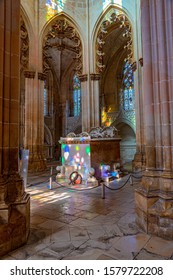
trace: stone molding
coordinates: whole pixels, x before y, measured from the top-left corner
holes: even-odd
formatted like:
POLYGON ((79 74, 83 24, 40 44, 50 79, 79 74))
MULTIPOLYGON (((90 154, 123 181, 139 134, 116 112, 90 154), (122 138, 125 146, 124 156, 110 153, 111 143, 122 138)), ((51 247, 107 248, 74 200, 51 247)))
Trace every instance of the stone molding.
POLYGON ((140 57, 139 62, 142 68, 143 66, 143 58, 141 58, 140 57))
POLYGON ((101 75, 96 73, 92 73, 91 75, 90 73, 90 77, 92 81, 97 81, 95 80, 99 81, 101 77, 101 75))
POLYGON ((46 75, 44 73, 38 72, 38 79, 44 81, 46 79, 46 75))
POLYGON ((88 74, 82 74, 84 75, 79 75, 78 77, 80 81, 80 82, 84 82, 88 80, 88 74))
POLYGON ((21 15, 20 22, 20 65, 21 69, 25 69, 24 70, 28 68, 29 58, 29 38, 25 23, 21 15))
POLYGON ((32 79, 36 78, 35 77, 36 72, 35 71, 31 71, 27 70, 29 71, 24 71, 24 74, 25 78, 32 79))

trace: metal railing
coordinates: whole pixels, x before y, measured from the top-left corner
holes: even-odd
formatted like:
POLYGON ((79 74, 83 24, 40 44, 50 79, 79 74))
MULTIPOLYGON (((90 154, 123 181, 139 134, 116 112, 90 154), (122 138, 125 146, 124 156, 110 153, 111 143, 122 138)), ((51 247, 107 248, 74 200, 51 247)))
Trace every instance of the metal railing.
POLYGON ((72 185, 70 186, 71 183, 69 182, 62 184, 59 181, 58 183, 54 177, 56 174, 57 176, 57 172, 54 173, 53 171, 53 167, 51 167, 50 170, 50 174, 51 175, 47 176, 46 180, 40 182, 34 183, 29 185, 29 187, 40 185, 44 183, 48 183, 49 181, 49 186, 48 186, 50 190, 54 189, 53 190, 61 188, 65 188, 70 189, 70 190, 79 192, 83 191, 87 191, 101 187, 101 195, 102 199, 105 199, 105 192, 106 188, 112 191, 117 191, 123 188, 124 188, 129 182, 132 187, 133 185, 133 181, 134 179, 139 180, 141 180, 142 176, 142 171, 134 172, 130 172, 129 174, 119 178, 120 179, 116 179, 107 182, 101 179, 99 184, 96 186, 87 186, 78 188, 72 187, 72 185), (58 187, 54 187, 53 184, 57 186, 58 187), (121 186, 121 182, 123 182, 122 184, 121 186), (125 180, 122 179, 127 179, 125 180))

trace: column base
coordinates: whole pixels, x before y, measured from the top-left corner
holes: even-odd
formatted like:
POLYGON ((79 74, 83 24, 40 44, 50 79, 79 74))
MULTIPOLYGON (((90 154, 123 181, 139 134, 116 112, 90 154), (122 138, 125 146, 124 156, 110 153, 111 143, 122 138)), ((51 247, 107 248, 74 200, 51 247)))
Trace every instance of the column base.
POLYGON ((36 154, 32 154, 34 155, 29 156, 29 160, 28 171, 32 173, 39 172, 43 171, 47 169, 46 160, 47 159, 44 159, 42 155, 36 154))
POLYGON ((134 160, 132 162, 132 170, 135 171, 140 171, 144 169, 145 162, 144 155, 141 153, 136 153, 134 157, 134 160))
POLYGON ((23 198, 19 201, 6 205, 0 205, 0 257, 19 247, 26 243, 28 238, 30 226, 30 198, 29 194, 24 193, 23 198))
POLYGON ((162 175, 157 177, 152 176, 147 178, 146 175, 143 179, 143 186, 135 191, 135 198, 137 219, 136 220, 137 224, 147 233, 159 236, 160 237, 173 240, 173 182, 173 178, 167 178, 163 172, 162 175))

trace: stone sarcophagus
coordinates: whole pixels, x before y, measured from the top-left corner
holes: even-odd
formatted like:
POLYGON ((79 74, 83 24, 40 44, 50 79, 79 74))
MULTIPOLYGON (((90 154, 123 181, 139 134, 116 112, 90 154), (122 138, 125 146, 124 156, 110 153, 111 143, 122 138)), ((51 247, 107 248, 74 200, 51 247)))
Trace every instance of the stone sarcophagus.
POLYGON ((67 176, 70 174, 67 174, 73 170, 71 169, 78 170, 81 174, 85 180, 87 176, 91 167, 95 169, 95 176, 97 179, 101 178, 101 165, 103 164, 110 165, 112 168, 115 163, 120 161, 120 143, 121 139, 115 127, 108 127, 102 128, 99 127, 91 129, 89 133, 84 132, 76 136, 74 133, 69 133, 66 138, 61 138, 60 142, 61 144, 61 149, 62 163, 65 167, 67 176))

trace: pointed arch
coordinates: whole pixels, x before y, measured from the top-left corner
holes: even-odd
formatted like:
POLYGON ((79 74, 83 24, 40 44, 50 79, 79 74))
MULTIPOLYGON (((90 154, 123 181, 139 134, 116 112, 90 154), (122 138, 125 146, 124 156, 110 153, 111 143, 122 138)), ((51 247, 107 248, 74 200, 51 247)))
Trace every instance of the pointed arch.
POLYGON ((136 129, 133 122, 129 119, 126 118, 122 115, 121 115, 119 116, 118 117, 111 125, 111 126, 115 126, 116 127, 120 125, 121 124, 125 124, 129 126, 133 131, 136 136, 136 129))
POLYGON ((31 42, 34 36, 34 33, 32 24, 23 6, 21 4, 21 15, 25 23, 28 34, 29 40, 31 42))
MULTIPOLYGON (((134 39, 133 33, 133 29, 134 25, 133 18, 132 16, 127 9, 116 4, 109 4, 103 11, 98 18, 93 29, 92 36, 91 35, 92 39, 93 45, 92 43, 93 48, 91 53, 93 53, 93 55, 92 59, 93 63, 92 67, 94 72, 98 72, 97 58, 100 56, 100 60, 102 60, 104 53, 103 55, 102 47, 104 44, 104 40, 100 41, 101 48, 99 50, 97 47, 98 36, 100 31, 102 32, 101 37, 104 37, 104 34, 106 34, 106 29, 105 31, 106 24, 106 20, 108 24, 112 24, 114 21, 113 17, 111 20, 111 14, 115 13, 119 19, 120 22, 121 20, 121 16, 125 16, 125 21, 130 27, 130 36, 129 41, 134 39), (108 15, 110 17, 107 19, 108 15), (104 24, 105 21, 105 26, 104 24)), ((104 64, 103 66, 101 62, 100 66, 101 70, 101 73, 104 69, 104 64)), ((132 50, 131 53, 133 57, 133 44, 132 46, 132 50)), ((122 21, 124 21, 123 19, 122 17, 122 21)))
POLYGON ((46 145, 53 146, 53 140, 51 132, 49 128, 45 123, 44 125, 44 141, 46 145))
MULTIPOLYGON (((57 14, 54 16, 48 21, 46 23, 43 27, 41 31, 39 37, 40 35, 40 41, 39 39, 40 45, 40 55, 39 60, 42 61, 43 55, 42 50, 43 52, 43 48, 45 41, 45 39, 52 26, 56 23, 56 21, 60 20, 64 20, 75 30, 78 35, 80 39, 81 49, 81 53, 79 53, 79 57, 80 55, 82 60, 82 66, 84 63, 83 59, 84 57, 83 53, 84 49, 84 36, 83 32, 81 28, 78 24, 73 18, 63 11, 62 11, 58 14, 57 14)), ((40 66, 42 64, 41 62, 40 66)))
POLYGON ((50 23, 45 29, 43 33, 42 41, 43 53, 43 71, 45 72, 49 69, 50 59, 51 58, 50 51, 55 46, 57 50, 61 52, 64 50, 70 51, 73 55, 74 64, 75 66, 75 70, 77 74, 82 74, 82 68, 83 64, 82 57, 82 48, 83 50, 82 44, 81 37, 73 23, 67 17, 64 13, 62 13, 50 20, 50 23), (66 42, 68 39, 68 43, 66 42))
POLYGON ((80 36, 82 44, 84 44, 83 38, 85 37, 83 33, 83 31, 79 25, 74 19, 75 18, 73 18, 65 12, 63 11, 61 11, 61 12, 55 15, 48 20, 43 27, 40 33, 40 39, 43 44, 44 37, 48 31, 51 26, 57 19, 62 18, 66 19, 73 27, 74 28, 76 29, 80 36))

